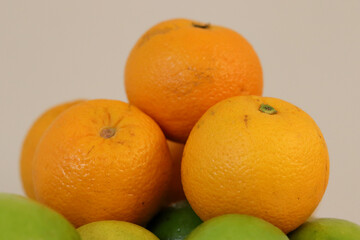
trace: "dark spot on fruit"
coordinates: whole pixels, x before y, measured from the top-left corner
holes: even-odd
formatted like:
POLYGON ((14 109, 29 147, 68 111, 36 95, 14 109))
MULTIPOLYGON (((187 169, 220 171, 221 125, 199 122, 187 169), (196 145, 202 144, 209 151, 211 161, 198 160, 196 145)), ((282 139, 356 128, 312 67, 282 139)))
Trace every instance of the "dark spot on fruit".
POLYGON ((94 144, 87 153, 86 155, 88 156, 93 150, 95 148, 94 144))
POLYGON ((244 122, 247 129, 248 126, 248 115, 245 115, 244 118, 244 122))
POLYGON ((210 28, 211 24, 209 23, 198 23, 194 22, 193 21, 192 26, 198 28, 206 29, 210 28))

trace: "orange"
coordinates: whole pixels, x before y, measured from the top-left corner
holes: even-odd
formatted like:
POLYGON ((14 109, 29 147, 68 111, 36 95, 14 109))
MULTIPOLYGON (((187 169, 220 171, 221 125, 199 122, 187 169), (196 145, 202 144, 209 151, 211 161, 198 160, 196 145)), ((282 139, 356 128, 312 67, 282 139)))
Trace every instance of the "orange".
POLYGON ((34 164, 34 183, 36 199, 61 213, 77 227, 91 222, 103 220, 120 220, 140 224, 146 223, 158 210, 162 206, 170 179, 172 168, 171 159, 164 134, 154 121, 135 107, 117 100, 90 100, 74 106, 59 116, 45 133, 38 146, 34 164))
POLYGON ((20 166, 23 189, 28 197, 34 199, 35 197, 34 193, 33 180, 32 167, 35 151, 38 144, 42 136, 47 129, 50 125, 62 112, 66 110, 70 107, 82 101, 83 100, 76 100, 78 101, 67 102, 56 106, 49 109, 40 116, 33 124, 27 134, 23 143, 21 155, 20 160, 20 166))
POLYGON ((125 89, 130 102, 138 107, 158 122, 168 138, 180 142, 185 142, 194 124, 209 107, 222 100, 236 95, 261 95, 263 86, 262 71, 258 57, 249 42, 236 32, 227 28, 210 24, 206 24, 184 19, 174 19, 157 24, 150 29, 137 41, 128 58, 125 69, 125 89))
POLYGON ((184 144, 175 142, 168 140, 167 142, 170 152, 172 158, 173 166, 173 174, 171 180, 169 189, 168 198, 170 203, 176 202, 185 199, 185 195, 183 189, 181 181, 181 162, 184 146, 184 144))
POLYGON ((308 219, 321 200, 327 186, 329 174, 329 159, 325 140, 320 130, 312 118, 298 107, 279 99, 266 97, 248 96, 238 96, 223 101, 210 108, 201 118, 193 129, 185 146, 182 162, 182 181, 186 197, 194 210, 202 220, 229 213, 235 213, 251 215, 262 218, 278 227, 286 233, 296 228, 308 219))

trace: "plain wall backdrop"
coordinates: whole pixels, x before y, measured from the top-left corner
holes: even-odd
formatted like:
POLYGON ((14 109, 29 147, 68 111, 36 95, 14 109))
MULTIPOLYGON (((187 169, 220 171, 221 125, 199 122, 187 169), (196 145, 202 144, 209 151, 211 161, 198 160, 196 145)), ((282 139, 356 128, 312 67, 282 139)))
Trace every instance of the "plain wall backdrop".
POLYGON ((65 101, 82 98, 107 98, 127 101, 123 84, 124 66, 128 55, 136 40, 150 27, 160 21, 181 17, 229 27, 240 33, 251 42, 261 59, 264 75, 264 95, 283 99, 297 105, 313 117, 322 131, 327 142, 330 156, 330 180, 325 196, 316 212, 315 216, 344 218, 360 224, 360 140, 360 104, 358 99, 360 87, 360 0, 332 1, 289 1, 285 0, 261 1, 168 1, 164 0, 140 1, 111 0, 101 1, 79 0, 0 0, 0 192, 9 192, 23 194, 19 173, 19 157, 23 139, 34 120, 48 108, 65 101))

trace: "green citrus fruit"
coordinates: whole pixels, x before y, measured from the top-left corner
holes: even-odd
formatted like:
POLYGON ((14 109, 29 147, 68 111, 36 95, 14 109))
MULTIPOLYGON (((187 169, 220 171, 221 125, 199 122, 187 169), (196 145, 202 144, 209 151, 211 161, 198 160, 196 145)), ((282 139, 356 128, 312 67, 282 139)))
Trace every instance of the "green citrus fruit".
POLYGON ((322 218, 311 221, 305 223, 295 230, 289 234, 290 240, 310 240, 308 239, 315 240, 360 240, 360 226, 354 223, 344 220, 332 218, 322 218))
POLYGON ((207 221, 198 226, 185 240, 243 240, 247 239, 252 240, 288 240, 287 236, 279 229, 271 224, 261 219, 252 216, 236 214, 228 214, 216 217, 215 217, 207 221))
POLYGON ((162 240, 181 240, 186 238, 192 230, 202 223, 201 219, 197 216, 190 206, 187 201, 180 201, 169 206, 160 211, 149 223, 147 226, 147 228, 162 240))
POLYGON ((142 227, 132 223, 121 221, 99 221, 84 225, 77 229, 80 235, 82 240, 160 240, 156 236, 149 231, 142 227))
POLYGON ((53 210, 34 201, 17 195, 12 194, 0 193, 0 239, 13 240, 80 240, 80 237, 74 227, 61 215, 53 210))

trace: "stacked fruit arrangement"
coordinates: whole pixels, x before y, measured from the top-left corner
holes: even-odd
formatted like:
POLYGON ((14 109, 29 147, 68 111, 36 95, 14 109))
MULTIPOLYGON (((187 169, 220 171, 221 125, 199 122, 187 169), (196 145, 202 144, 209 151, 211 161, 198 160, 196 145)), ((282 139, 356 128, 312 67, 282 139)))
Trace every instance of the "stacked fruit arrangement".
POLYGON ((183 19, 176 19, 163 22, 149 29, 137 42, 129 55, 125 69, 125 88, 130 103, 104 99, 71 101, 49 109, 33 124, 24 141, 21 158, 21 172, 24 189, 29 199, 4 193, 0 195, 0 239, 53 239, 114 240, 119 239, 204 240, 251 240, 323 240, 327 239, 360 240, 360 226, 341 219, 310 219, 323 196, 329 179, 329 158, 325 140, 319 128, 311 117, 299 108, 283 100, 262 96, 263 82, 260 62, 253 48, 241 35, 227 28, 183 19))

